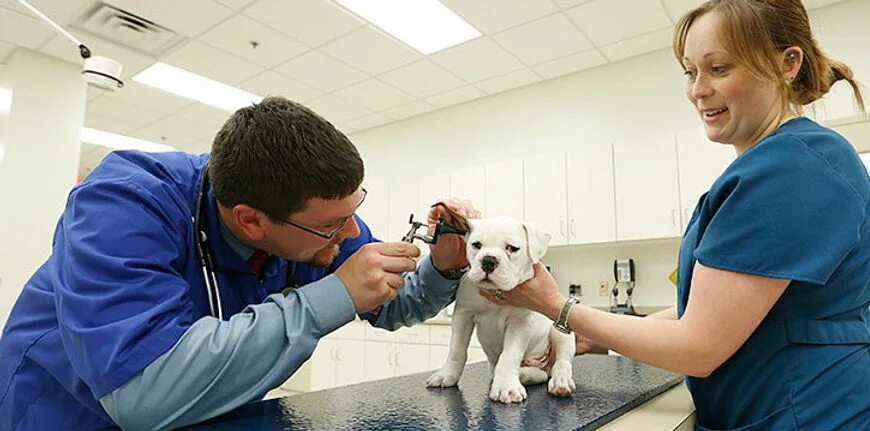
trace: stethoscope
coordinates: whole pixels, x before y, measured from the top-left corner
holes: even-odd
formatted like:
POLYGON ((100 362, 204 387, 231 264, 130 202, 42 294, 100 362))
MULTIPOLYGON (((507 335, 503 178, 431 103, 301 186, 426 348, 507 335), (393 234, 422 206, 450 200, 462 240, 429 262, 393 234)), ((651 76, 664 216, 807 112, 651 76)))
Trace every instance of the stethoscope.
MULTIPOLYGON (((211 316, 223 320, 223 315, 219 285, 215 270, 215 266, 207 232, 206 233, 208 214, 206 202, 207 198, 208 172, 208 161, 203 167, 203 171, 198 190, 195 212, 192 218, 194 227, 197 255, 201 265, 206 288, 211 316)), ((288 292, 297 286, 293 283, 295 263, 288 261, 287 266, 286 281, 287 285, 282 293, 286 296, 288 292)))

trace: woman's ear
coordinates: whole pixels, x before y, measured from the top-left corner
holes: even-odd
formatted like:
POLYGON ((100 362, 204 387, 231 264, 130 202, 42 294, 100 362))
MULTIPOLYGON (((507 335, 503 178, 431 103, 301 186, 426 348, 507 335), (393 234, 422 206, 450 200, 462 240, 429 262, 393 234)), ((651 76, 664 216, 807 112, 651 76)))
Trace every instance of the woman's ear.
POLYGON ((801 68, 803 62, 804 54, 802 49, 796 46, 788 47, 783 51, 782 68, 783 77, 787 84, 791 84, 797 76, 801 68))
POLYGON ((546 252, 551 238, 550 234, 529 223, 523 223, 523 226, 526 232, 527 245, 529 257, 533 263, 539 262, 546 252))

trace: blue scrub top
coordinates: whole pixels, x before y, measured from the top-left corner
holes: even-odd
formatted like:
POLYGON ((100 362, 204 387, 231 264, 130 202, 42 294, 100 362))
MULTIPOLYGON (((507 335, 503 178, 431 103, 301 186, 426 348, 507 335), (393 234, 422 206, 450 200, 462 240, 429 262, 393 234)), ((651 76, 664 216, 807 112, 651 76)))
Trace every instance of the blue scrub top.
POLYGON ((792 280, 787 289, 743 346, 707 378, 688 378, 688 385, 697 409, 697 429, 784 430, 870 430, 870 324, 867 319, 870 300, 870 178, 854 149, 842 136, 804 117, 791 120, 737 158, 699 201, 683 239, 678 266, 678 315, 682 316, 689 298, 694 263, 729 271, 792 280))
MULTIPOLYGON (((26 284, 9 317, 0 342, 0 430, 17 429, 19 424, 27 424, 34 429, 89 429, 114 425, 97 400, 127 382, 175 344, 192 323, 210 313, 205 282, 195 248, 192 218, 207 155, 121 151, 112 153, 80 184, 72 190, 55 232, 52 254, 26 284)), ((296 263, 292 283, 287 282, 287 261, 273 256, 265 263, 262 280, 257 278, 248 265, 222 238, 215 199, 209 188, 208 231, 216 268, 225 321, 251 304, 257 304, 291 284, 301 286, 320 279, 331 273, 363 244, 376 241, 366 225, 355 215, 361 234, 341 243, 339 255, 328 269, 296 263)))

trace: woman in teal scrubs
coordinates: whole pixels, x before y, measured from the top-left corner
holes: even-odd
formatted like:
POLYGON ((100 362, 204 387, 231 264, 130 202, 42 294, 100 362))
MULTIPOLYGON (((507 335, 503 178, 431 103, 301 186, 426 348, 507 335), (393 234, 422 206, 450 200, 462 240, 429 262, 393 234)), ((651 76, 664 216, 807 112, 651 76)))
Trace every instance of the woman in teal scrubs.
POLYGON ((540 265, 533 279, 499 298, 487 295, 492 301, 534 309, 556 320, 565 305, 569 327, 590 341, 642 362, 688 375, 688 386, 697 409, 697 430, 870 430, 870 224, 870 179, 854 148, 842 136, 802 116, 801 107, 822 97, 837 80, 849 82, 862 109, 864 101, 848 67, 827 57, 812 37, 807 15, 800 0, 723 0, 706 2, 682 18, 675 32, 674 49, 687 77, 686 95, 701 118, 709 140, 734 146, 738 156, 699 201, 682 240, 679 261, 677 307, 645 318, 609 314, 580 304, 568 305, 551 275, 540 265))

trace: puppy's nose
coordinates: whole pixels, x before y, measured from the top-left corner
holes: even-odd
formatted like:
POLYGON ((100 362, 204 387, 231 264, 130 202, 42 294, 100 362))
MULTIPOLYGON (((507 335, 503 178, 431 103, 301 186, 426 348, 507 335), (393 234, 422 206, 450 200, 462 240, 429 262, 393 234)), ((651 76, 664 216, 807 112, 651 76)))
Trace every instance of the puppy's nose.
POLYGON ((493 256, 484 256, 481 260, 481 266, 483 271, 488 274, 493 272, 497 268, 498 264, 498 259, 493 256))

